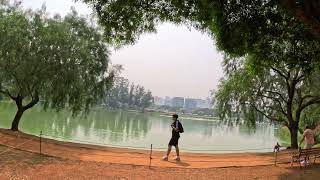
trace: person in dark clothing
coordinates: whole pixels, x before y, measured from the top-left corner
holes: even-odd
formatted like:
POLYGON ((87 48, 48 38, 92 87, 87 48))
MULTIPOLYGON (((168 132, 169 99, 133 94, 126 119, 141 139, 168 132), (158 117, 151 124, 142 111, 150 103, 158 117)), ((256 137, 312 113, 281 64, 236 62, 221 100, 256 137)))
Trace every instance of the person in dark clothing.
POLYGON ((183 133, 183 127, 181 123, 178 119, 178 115, 177 114, 173 114, 172 117, 173 123, 171 124, 172 132, 172 136, 169 142, 168 147, 167 153, 163 158, 163 160, 168 161, 168 157, 171 151, 173 145, 174 146, 175 146, 176 151, 176 155, 175 160, 180 161, 180 159, 178 143, 180 137, 180 133, 183 133))

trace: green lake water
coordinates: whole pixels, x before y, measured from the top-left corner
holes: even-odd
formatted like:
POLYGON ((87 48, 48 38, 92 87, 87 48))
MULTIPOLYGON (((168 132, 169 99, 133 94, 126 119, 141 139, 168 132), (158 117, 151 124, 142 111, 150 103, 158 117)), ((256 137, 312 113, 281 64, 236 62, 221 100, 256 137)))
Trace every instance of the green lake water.
MULTIPOLYGON (((24 114, 20 124, 20 130, 26 133, 38 135, 42 130, 46 137, 59 140, 109 146, 148 149, 152 143, 153 147, 160 150, 166 148, 171 135, 171 130, 170 125, 172 120, 170 116, 161 115, 157 113, 142 113, 122 111, 109 111, 102 109, 96 109, 91 111, 86 117, 82 116, 72 117, 71 113, 66 111, 58 112, 51 110, 45 111, 39 106, 28 111, 24 114)), ((180 118, 186 132, 182 134, 179 143, 181 151, 218 153, 233 152, 265 152, 272 151, 272 148, 278 140, 275 135, 275 130, 273 125, 261 123, 256 125, 256 128, 249 128, 244 124, 233 125, 222 123, 217 120, 211 120, 187 118, 180 118)), ((0 105, 0 128, 10 128, 11 123, 16 111, 15 104, 3 102, 0 105)))

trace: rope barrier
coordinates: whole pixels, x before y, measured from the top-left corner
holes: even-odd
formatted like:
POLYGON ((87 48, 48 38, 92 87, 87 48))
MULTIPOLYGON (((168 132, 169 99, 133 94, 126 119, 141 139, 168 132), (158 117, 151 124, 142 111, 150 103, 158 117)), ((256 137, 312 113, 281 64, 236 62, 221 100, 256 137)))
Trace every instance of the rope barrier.
MULTIPOLYGON (((273 164, 271 160, 253 160, 255 161, 241 160, 237 161, 237 160, 191 160, 184 160, 184 162, 196 162, 211 163, 209 162, 216 163, 230 162, 235 163, 241 163, 260 162, 267 162, 264 164, 268 165, 272 165, 273 164)), ((207 150, 209 149, 203 150, 192 150, 195 151, 240 151, 257 150, 261 150, 272 149, 270 148, 258 148, 256 149, 246 149, 220 150, 207 150)), ((4 151, 0 153, 0 156, 4 154, 5 153, 22 146, 27 143, 35 139, 36 138, 32 138, 14 147, 10 147, 8 148, 4 151)), ((280 157, 277 161, 278 164, 289 163, 291 162, 280 157)), ((115 157, 125 157, 123 156, 119 155, 97 154, 95 154, 100 156, 115 157)), ((125 158, 127 158, 131 159, 136 158, 138 159, 143 158, 142 155, 147 155, 145 154, 141 154, 141 156, 126 156, 125 158)), ((152 153, 153 147, 151 144, 151 148, 149 160, 149 167, 151 167, 152 153)), ((20 165, 25 161, 28 160, 27 158, 26 160, 20 161, 14 168, 18 167, 20 165)), ((57 136, 50 136, 52 137, 66 140, 65 138, 57 136)), ((139 147, 127 146, 117 146, 120 147, 124 147, 137 148, 139 147)), ((43 134, 45 133, 40 133, 41 137, 51 137, 47 136, 43 134)), ((82 142, 93 143, 88 141, 79 140, 79 142, 82 142)), ((280 153, 284 154, 288 154, 288 152, 279 152, 280 155, 280 153)), ((81 153, 83 154, 92 155, 92 153, 81 153)), ((98 144, 106 145, 108 144, 99 143, 95 143, 98 144)), ((76 139, 72 139, 70 140, 74 140, 76 139)), ((41 140, 40 143, 41 145, 41 140)))
POLYGON ((94 142, 81 140, 75 139, 70 139, 62 137, 56 136, 46 135, 41 136, 44 137, 51 139, 49 138, 54 138, 62 140, 67 140, 71 142, 82 143, 84 143, 92 145, 99 145, 112 147, 117 148, 123 148, 140 149, 145 149, 147 148, 143 146, 137 147, 139 146, 124 146, 111 144, 103 143, 94 142))
POLYGON ((267 150, 272 150, 272 148, 259 148, 255 149, 184 149, 184 150, 192 152, 210 152, 208 151, 217 152, 245 152, 252 151, 267 150))
MULTIPOLYGON (((115 145, 111 144, 99 143, 81 140, 73 139, 69 139, 64 137, 58 136, 49 135, 41 131, 40 134, 40 155, 41 153, 41 139, 42 137, 59 139, 73 141, 92 144, 107 146, 113 147, 124 148, 143 149, 147 149, 147 147, 127 146, 115 145)), ((205 152, 203 151, 210 152, 239 152, 263 150, 270 150, 273 148, 257 148, 253 149, 219 149, 221 150, 213 149, 184 149, 184 150, 192 152, 196 151, 197 152, 205 152)), ((262 162, 266 162, 267 163, 264 163, 269 165, 268 161, 273 162, 269 160, 262 160, 248 161, 242 160, 238 161, 234 160, 229 160, 225 161, 221 160, 197 160, 186 160, 183 162, 202 162, 211 163, 209 162, 216 163, 230 162, 237 163, 262 162)), ((276 153, 275 165, 277 164, 290 163, 290 161, 286 159, 280 158, 277 159, 277 157, 283 155, 291 154, 294 152, 290 151, 281 151, 276 153)), ((0 156, 4 154, 20 147, 29 142, 33 141, 33 140, 38 137, 34 137, 16 146, 11 147, 7 146, 9 147, 5 150, 6 151, 0 152, 0 156)), ((149 158, 149 167, 151 167, 153 145, 151 143, 151 148, 149 158)), ((95 154, 101 156, 114 157, 125 157, 123 156, 119 155, 99 154, 95 154)), ((146 154, 141 154, 141 156, 125 156, 126 159, 127 158, 139 158, 137 159, 143 158, 142 155, 148 155, 146 154)), ((15 168, 22 163, 28 159, 21 161, 15 166, 15 168)), ((83 153, 81 154, 94 155, 91 153, 83 153)), ((167 149, 165 148, 155 148, 158 149, 167 149)), ((126 152, 121 152, 124 153, 128 153, 126 152)), ((272 164, 274 163, 269 163, 272 164)))
POLYGON ((7 152, 12 151, 10 150, 17 149, 19 147, 20 147, 25 144, 35 139, 33 138, 30 139, 22 143, 17 146, 13 147, 12 146, 8 146, 8 148, 4 151, 0 153, 0 156, 7 152))

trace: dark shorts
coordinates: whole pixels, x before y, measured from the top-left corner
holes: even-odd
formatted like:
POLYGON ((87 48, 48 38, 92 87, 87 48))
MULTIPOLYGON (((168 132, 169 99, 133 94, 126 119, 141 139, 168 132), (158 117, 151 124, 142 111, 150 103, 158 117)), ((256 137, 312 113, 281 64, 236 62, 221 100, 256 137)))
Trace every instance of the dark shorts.
POLYGON ((177 146, 178 144, 178 142, 180 137, 172 137, 170 140, 169 144, 167 145, 172 146, 177 146))

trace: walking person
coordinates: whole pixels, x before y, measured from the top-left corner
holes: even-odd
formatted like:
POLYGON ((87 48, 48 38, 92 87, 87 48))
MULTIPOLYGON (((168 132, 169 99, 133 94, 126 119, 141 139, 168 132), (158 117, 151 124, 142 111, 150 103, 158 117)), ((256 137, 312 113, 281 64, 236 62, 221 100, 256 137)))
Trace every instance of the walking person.
MULTIPOLYGON (((300 147, 303 141, 304 143, 304 149, 311 149, 314 144, 315 140, 314 142, 314 133, 312 129, 307 125, 306 125, 304 129, 303 137, 301 141, 300 142, 300 147)), ((306 162, 304 161, 300 162, 303 164, 309 164, 309 157, 307 157, 307 161, 306 162)))
POLYGON ((169 142, 168 147, 167 153, 163 158, 163 160, 168 161, 168 158, 170 154, 173 145, 174 147, 175 145, 176 153, 176 158, 175 156, 174 160, 180 161, 180 157, 179 150, 178 142, 180 137, 180 133, 183 133, 184 131, 183 127, 181 123, 178 119, 178 115, 177 114, 173 114, 172 117, 173 123, 171 124, 172 132, 172 136, 169 142))
POLYGON ((314 133, 312 129, 310 129, 310 128, 307 124, 304 129, 303 137, 301 141, 300 140, 300 145, 301 145, 303 141, 304 143, 304 149, 311 149, 314 144, 315 140, 314 142, 314 133))

